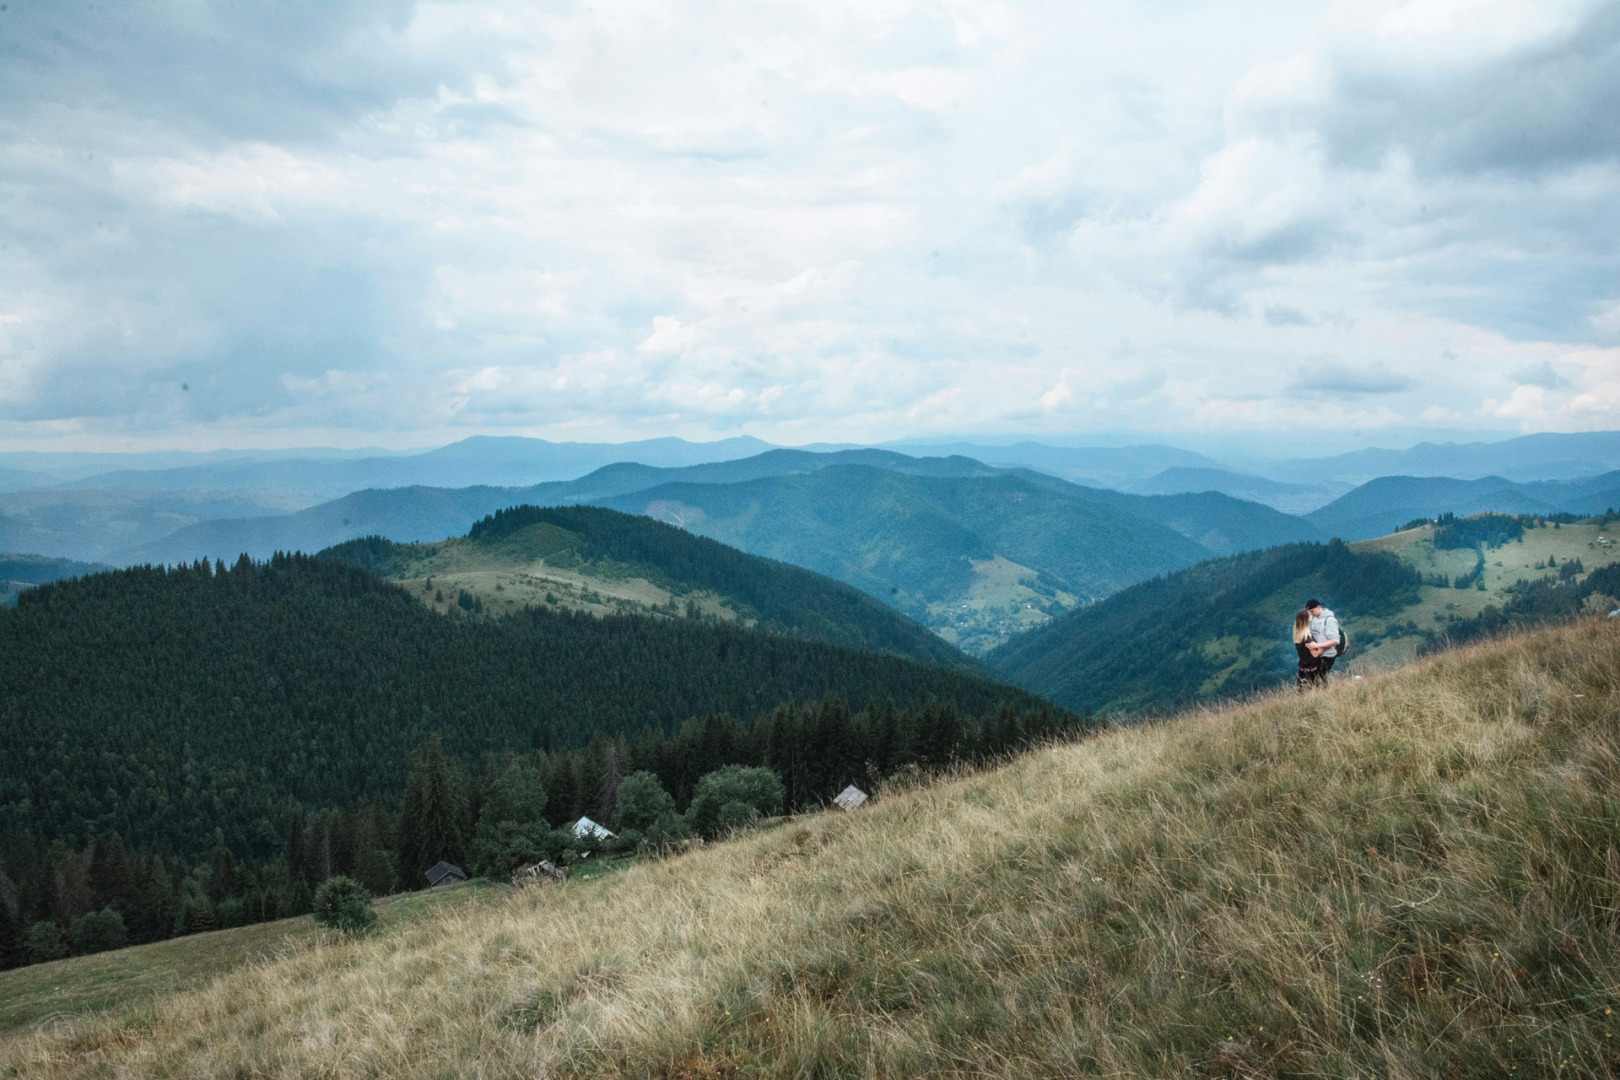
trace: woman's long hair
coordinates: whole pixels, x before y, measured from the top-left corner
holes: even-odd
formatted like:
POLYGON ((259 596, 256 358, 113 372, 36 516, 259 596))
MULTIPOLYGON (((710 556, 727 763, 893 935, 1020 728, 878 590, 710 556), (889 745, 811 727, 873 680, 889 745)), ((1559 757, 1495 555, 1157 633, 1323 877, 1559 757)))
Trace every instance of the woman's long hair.
POLYGON ((1303 609, 1295 614, 1294 623, 1293 640, 1296 645, 1306 640, 1310 634, 1310 617, 1309 612, 1303 609))

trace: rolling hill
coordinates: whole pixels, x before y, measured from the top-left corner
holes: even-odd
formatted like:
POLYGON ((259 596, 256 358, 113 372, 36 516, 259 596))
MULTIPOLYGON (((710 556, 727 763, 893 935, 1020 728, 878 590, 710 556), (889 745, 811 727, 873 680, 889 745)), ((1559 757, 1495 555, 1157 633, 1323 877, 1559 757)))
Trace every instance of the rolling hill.
POLYGON ((645 514, 759 554, 805 566, 885 600, 973 654, 1077 605, 1092 602, 1126 585, 1234 546, 1261 546, 1315 534, 1311 526, 1266 508, 1217 495, 1146 497, 1081 487, 1026 470, 981 476, 921 476, 856 465, 838 465, 807 473, 725 485, 671 484, 600 501, 627 512, 645 514))
POLYGON ((1298 545, 1213 560, 1128 588, 1089 608, 1071 613, 986 655, 985 661, 1007 679, 1073 709, 1129 715, 1164 712, 1292 682, 1296 658, 1288 634, 1293 614, 1313 595, 1335 609, 1351 635, 1352 657, 1334 670, 1339 676, 1409 663, 1420 651, 1515 624, 1577 615, 1589 596, 1620 596, 1619 557, 1607 534, 1613 522, 1599 518, 1561 526, 1525 529, 1518 538, 1478 553, 1472 545, 1437 549, 1433 525, 1363 542, 1298 545))
MULTIPOLYGON (((52 1080, 88 1075, 426 1077, 464 1075, 606 1077, 1341 1077, 1613 1076, 1620 1068, 1613 1015, 1620 1010, 1614 806, 1620 626, 1590 624, 1482 646, 1306 698, 1283 697, 1041 749, 991 771, 886 788, 862 811, 808 815, 682 855, 547 889, 463 888, 368 937, 263 948, 264 957, 155 1000, 126 996, 108 1011, 63 1014, 0 1041, 0 1071, 52 1080)), ((0 995, 90 981, 90 958, 0 975, 0 995)))
POLYGON ((916 622, 851 587, 798 567, 751 555, 648 518, 595 507, 518 507, 501 511, 475 524, 466 537, 426 544, 398 544, 379 537, 351 541, 322 551, 319 557, 354 564, 395 581, 428 606, 445 613, 474 596, 482 611, 503 615, 533 606, 598 614, 634 614, 724 621, 853 648, 895 653, 925 662, 979 669, 967 657, 916 622))

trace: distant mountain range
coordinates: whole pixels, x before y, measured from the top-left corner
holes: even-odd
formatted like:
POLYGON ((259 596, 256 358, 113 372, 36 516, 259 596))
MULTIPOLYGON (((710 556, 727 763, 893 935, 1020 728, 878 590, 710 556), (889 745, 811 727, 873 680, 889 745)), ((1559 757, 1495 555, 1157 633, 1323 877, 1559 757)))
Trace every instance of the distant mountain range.
POLYGON ((1419 517, 1431 518, 1445 512, 1466 515, 1489 511, 1516 514, 1550 514, 1561 512, 1589 515, 1620 506, 1620 470, 1575 481, 1541 481, 1518 483, 1496 476, 1470 480, 1441 477, 1387 476, 1373 480, 1304 516, 1324 533, 1348 540, 1382 536, 1419 517))
POLYGON ((615 444, 559 443, 520 437, 474 436, 433 450, 402 454, 370 452, 363 456, 323 451, 294 452, 290 455, 82 454, 0 454, 0 491, 48 487, 64 490, 109 490, 155 492, 229 492, 283 509, 301 508, 367 487, 524 485, 575 478, 608 464, 627 461, 670 467, 747 457, 772 448, 770 444, 748 436, 703 443, 667 438, 615 444))
POLYGON ((1298 484, 1345 483, 1358 485, 1382 476, 1452 477, 1473 480, 1497 475, 1515 481, 1574 480, 1620 469, 1620 431, 1578 433, 1538 433, 1490 443, 1448 444, 1422 443, 1404 450, 1370 449, 1316 458, 1304 458, 1252 468, 1269 479, 1298 484))
MULTIPOLYGON (((1088 486, 1135 490, 1135 485, 1170 469, 1222 469, 1222 462, 1193 451, 1159 444, 1144 444, 1119 447, 1068 447, 1025 441, 1009 445, 995 445, 970 442, 931 442, 919 440, 888 444, 886 448, 917 455, 966 457, 999 467, 1025 467, 1088 486)), ((1175 494, 1182 491, 1211 490, 1206 488, 1187 488, 1153 493, 1175 494)))
POLYGON ((1172 494, 1214 491, 1237 498, 1261 503, 1288 514, 1301 515, 1316 509, 1349 490, 1351 485, 1339 482, 1308 484, 1285 483, 1258 476, 1214 468, 1177 466, 1129 486, 1125 489, 1140 494, 1172 494))
POLYGON ((1001 470, 964 457, 916 458, 890 451, 865 449, 819 453, 778 449, 746 459, 666 469, 634 464, 609 465, 578 480, 519 488, 409 489, 362 492, 290 515, 201 523, 125 554, 125 561, 174 562, 247 553, 262 558, 278 550, 319 550, 359 536, 378 535, 399 542, 435 540, 464 533, 477 518, 511 505, 597 504, 656 518, 757 554, 800 565, 855 586, 919 620, 972 653, 990 647, 1016 631, 1141 579, 1218 554, 1319 536, 1312 524, 1259 505, 1212 493, 1151 497, 1083 487, 1028 470, 1001 470))

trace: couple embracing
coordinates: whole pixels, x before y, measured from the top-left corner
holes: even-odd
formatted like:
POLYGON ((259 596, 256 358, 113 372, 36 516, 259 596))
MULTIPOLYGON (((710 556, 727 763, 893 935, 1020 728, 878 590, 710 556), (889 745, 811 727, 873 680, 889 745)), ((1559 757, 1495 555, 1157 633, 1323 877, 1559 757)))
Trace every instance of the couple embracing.
POLYGON ((1309 688, 1326 686, 1328 674, 1337 658, 1342 654, 1345 643, 1344 636, 1333 611, 1323 607, 1318 599, 1310 599, 1302 610, 1295 614, 1293 636, 1298 658, 1297 691, 1302 692, 1309 688))

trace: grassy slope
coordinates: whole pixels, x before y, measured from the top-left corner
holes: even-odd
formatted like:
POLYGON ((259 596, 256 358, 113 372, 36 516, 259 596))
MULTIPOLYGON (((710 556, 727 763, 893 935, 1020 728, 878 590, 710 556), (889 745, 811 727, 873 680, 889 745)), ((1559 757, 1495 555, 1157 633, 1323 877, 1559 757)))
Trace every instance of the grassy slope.
MULTIPOLYGON (((1393 624, 1410 621, 1420 628, 1441 628, 1448 618, 1474 618, 1488 605, 1502 606, 1506 589, 1517 581, 1556 576, 1556 571, 1540 568, 1551 555, 1560 563, 1579 558, 1587 573, 1620 560, 1620 545, 1599 543, 1599 538, 1615 538, 1617 529, 1588 520, 1554 528, 1527 530, 1522 539, 1486 551, 1485 590, 1424 587, 1420 591, 1420 601, 1387 618, 1367 620, 1360 628, 1362 634, 1385 634, 1393 624)), ((1453 579, 1474 569, 1477 557, 1473 550, 1437 550, 1432 546, 1433 527, 1423 527, 1350 545, 1357 551, 1389 551, 1427 576, 1441 573, 1453 579)), ((1418 637, 1385 637, 1367 650, 1358 649, 1356 661, 1362 669, 1395 667, 1410 661, 1416 653, 1418 637)))
POLYGON ((321 556, 358 564, 402 585, 408 593, 436 611, 454 613, 462 592, 478 597, 491 615, 509 615, 529 606, 581 611, 596 615, 622 614, 684 618, 693 607, 706 619, 795 634, 846 647, 891 652, 929 663, 977 669, 964 655, 919 624, 852 587, 792 565, 750 555, 653 520, 596 507, 527 508, 533 524, 423 544, 394 544, 373 538, 328 548, 321 556))
MULTIPOLYGON (((1556 571, 1536 567, 1554 555, 1560 564, 1579 557, 1589 573, 1620 558, 1617 546, 1599 541, 1613 531, 1590 520, 1558 528, 1526 530, 1522 539, 1488 551, 1483 590, 1424 586, 1401 593, 1356 598, 1330 573, 1275 574, 1263 568, 1280 560, 1281 551, 1251 553, 1203 564, 1167 578, 1138 585, 1018 639, 987 657, 989 664, 1012 681, 1069 708, 1119 712, 1162 711, 1195 700, 1212 701, 1290 678, 1295 659, 1289 635, 1293 613, 1313 594, 1334 608, 1353 640, 1350 658, 1337 669, 1344 673, 1365 673, 1410 663, 1428 631, 1443 633, 1448 620, 1474 618, 1488 605, 1503 605, 1508 587, 1520 580, 1556 576, 1556 571)), ((1428 579, 1440 573, 1453 580, 1475 568, 1474 550, 1435 550, 1431 526, 1346 545, 1353 554, 1390 553, 1428 579)))
MULTIPOLYGON (((222 973, 284 954, 318 941, 323 933, 311 917, 303 916, 179 938, 0 972, 0 1035, 11 1034, 64 1019, 141 1007, 156 996, 207 985, 222 973)), ((448 902, 471 901, 487 885, 477 882, 455 888, 390 897, 378 902, 379 926, 389 931, 448 902)))
POLYGON ((304 948, 137 1011, 70 1022, 0 1042, 0 1061, 14 1076, 421 1076, 478 1075, 861 1076, 1435 1076, 1612 1075, 1620 993, 1620 853, 1612 791, 1620 773, 1620 627, 1598 620, 1449 654, 1305 698, 1285 696, 1032 753, 995 772, 886 795, 867 811, 805 819, 679 858, 635 866, 607 880, 518 895, 492 889, 475 905, 446 908, 358 943, 304 948))

